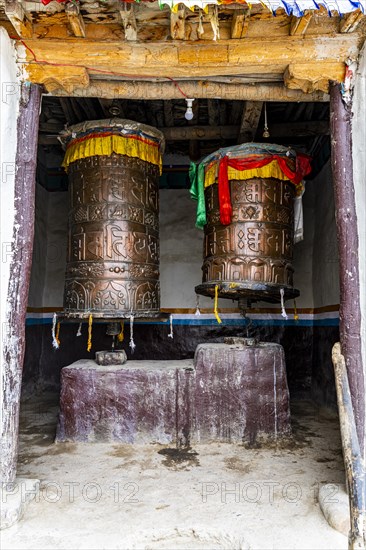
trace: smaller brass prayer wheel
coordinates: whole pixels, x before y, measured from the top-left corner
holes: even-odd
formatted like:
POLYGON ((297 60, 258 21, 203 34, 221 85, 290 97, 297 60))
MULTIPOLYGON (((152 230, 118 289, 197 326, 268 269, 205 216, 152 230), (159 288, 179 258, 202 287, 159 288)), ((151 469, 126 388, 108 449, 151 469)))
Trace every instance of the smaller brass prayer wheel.
POLYGON ((204 177, 204 196, 206 212, 206 223, 204 227, 203 275, 201 284, 194 288, 197 294, 213 297, 218 286, 218 297, 239 300, 242 305, 244 300, 255 301, 280 302, 282 288, 284 299, 299 297, 299 291, 293 287, 293 268, 292 263, 294 227, 294 200, 296 193, 296 186, 282 170, 291 175, 296 165, 293 151, 289 159, 287 147, 249 143, 220 150, 202 161, 204 177), (231 201, 231 223, 222 223, 220 200, 220 178, 224 174, 219 162, 226 156, 227 195, 231 201), (275 158, 280 158, 278 165, 275 158))
POLYGON ((160 312, 159 261, 159 177, 161 172, 164 147, 164 135, 155 128, 127 120, 114 119, 86 122, 70 127, 60 138, 66 148, 64 166, 68 171, 70 204, 68 253, 64 297, 63 317, 86 318, 91 313, 94 318, 119 319, 133 316, 142 318, 158 316, 160 312))

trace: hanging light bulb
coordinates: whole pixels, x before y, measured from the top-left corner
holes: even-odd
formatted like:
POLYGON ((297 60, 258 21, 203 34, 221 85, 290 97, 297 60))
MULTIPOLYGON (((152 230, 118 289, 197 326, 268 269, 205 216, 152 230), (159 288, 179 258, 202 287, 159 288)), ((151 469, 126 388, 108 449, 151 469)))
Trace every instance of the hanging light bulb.
POLYGON ((188 98, 186 99, 187 107, 185 114, 185 118, 189 121, 193 119, 193 112, 192 107, 194 99, 188 99, 188 98))
POLYGON ((267 122, 267 113, 266 102, 264 105, 264 129, 263 134, 262 134, 264 138, 269 138, 270 136, 270 135, 267 122))

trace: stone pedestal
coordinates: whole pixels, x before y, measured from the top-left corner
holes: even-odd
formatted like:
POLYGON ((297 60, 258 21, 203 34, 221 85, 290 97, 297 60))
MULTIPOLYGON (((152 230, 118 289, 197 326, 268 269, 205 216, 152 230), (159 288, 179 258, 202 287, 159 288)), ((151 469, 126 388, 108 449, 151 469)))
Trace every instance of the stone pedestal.
POLYGON ((117 441, 125 443, 166 443, 188 446, 194 443, 214 441, 254 443, 263 438, 276 438, 290 434, 289 392, 287 386, 283 347, 277 344, 260 343, 250 347, 239 344, 201 344, 197 348, 194 360, 170 361, 129 361, 124 365, 101 366, 90 360, 82 360, 62 369, 60 413, 57 440, 86 441, 117 441))
POLYGON ((254 346, 245 346, 239 343, 230 345, 224 344, 202 344, 197 347, 195 358, 196 373, 194 390, 196 407, 195 424, 195 432, 201 441, 216 440, 254 443, 259 437, 266 436, 276 437, 290 434, 290 412, 284 353, 282 346, 270 343, 260 343, 254 346))
POLYGON ((129 361, 123 365, 100 366, 91 360, 80 360, 62 369, 59 423, 57 433, 57 440, 86 441, 114 441, 145 444, 150 442, 169 443, 177 439, 176 405, 177 399, 177 380, 179 373, 186 368, 193 369, 193 360, 175 361, 129 361))

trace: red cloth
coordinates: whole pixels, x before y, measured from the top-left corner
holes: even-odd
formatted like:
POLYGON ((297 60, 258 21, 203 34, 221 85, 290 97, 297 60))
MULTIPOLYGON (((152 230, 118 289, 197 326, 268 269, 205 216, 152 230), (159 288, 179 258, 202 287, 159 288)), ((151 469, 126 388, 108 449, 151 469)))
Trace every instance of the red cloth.
POLYGON ((311 157, 301 153, 296 153, 296 169, 292 170, 290 165, 291 159, 276 155, 267 156, 263 158, 249 157, 242 159, 234 159, 227 156, 220 158, 218 176, 218 191, 220 215, 220 221, 222 225, 227 225, 231 223, 232 209, 228 178, 228 168, 230 167, 240 171, 263 167, 276 159, 282 171, 289 179, 295 185, 300 183, 304 177, 311 172, 311 157))

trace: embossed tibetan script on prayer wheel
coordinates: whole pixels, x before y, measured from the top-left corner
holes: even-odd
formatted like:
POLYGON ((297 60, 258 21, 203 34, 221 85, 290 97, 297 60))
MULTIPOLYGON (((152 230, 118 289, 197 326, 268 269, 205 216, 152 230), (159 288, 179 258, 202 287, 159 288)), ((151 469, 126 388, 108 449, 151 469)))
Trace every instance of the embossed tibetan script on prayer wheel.
POLYGON ((126 120, 115 119, 87 122, 70 127, 60 138, 66 146, 64 165, 68 171, 70 203, 68 252, 64 298, 64 316, 83 318, 91 314, 96 318, 123 318, 132 315, 139 317, 152 317, 159 314, 160 304, 159 271, 159 176, 161 171, 164 140, 162 133, 151 127, 126 120))
POLYGON ((204 255, 202 284, 196 287, 196 293, 213 297, 218 286, 218 296, 238 300, 262 300, 272 302, 280 302, 282 288, 285 299, 297 297, 300 292, 293 287, 293 268, 292 264, 294 225, 294 200, 296 193, 301 192, 301 181, 303 176, 309 169, 310 158, 304 159, 304 166, 300 173, 296 172, 297 163, 295 153, 288 154, 288 149, 280 146, 270 146, 259 144, 245 144, 229 149, 222 149, 202 161, 201 166, 196 172, 200 177, 200 185, 204 187, 205 224, 201 222, 204 227, 204 255))

